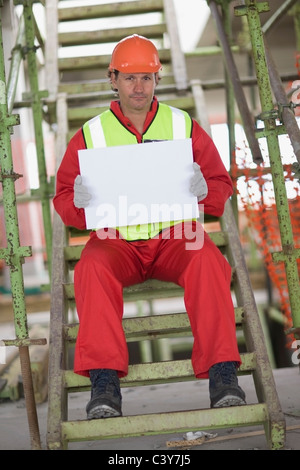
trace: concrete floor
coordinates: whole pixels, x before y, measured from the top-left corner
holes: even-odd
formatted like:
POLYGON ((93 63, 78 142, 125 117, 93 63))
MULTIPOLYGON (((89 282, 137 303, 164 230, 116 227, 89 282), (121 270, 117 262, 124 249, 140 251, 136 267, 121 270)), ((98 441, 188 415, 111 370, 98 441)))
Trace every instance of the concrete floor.
MULTIPOLYGON (((269 450, 262 425, 243 428, 230 428, 207 432, 216 436, 212 439, 208 439, 202 444, 183 446, 182 441, 187 437, 183 434, 161 435, 156 435, 85 442, 69 443, 69 450, 106 450, 106 456, 115 456, 115 452, 130 451, 130 455, 134 455, 134 451, 147 450, 157 453, 167 451, 175 453, 180 450, 190 451, 195 450, 269 450)), ((207 381, 196 381, 186 383, 151 386, 128 389, 123 389, 123 414, 126 415, 185 409, 209 408, 208 387, 207 381)), ((274 369, 274 376, 280 401, 286 420, 286 439, 285 450, 300 450, 300 396, 299 392, 300 378, 298 367, 274 369)), ((24 398, 15 402, 7 401, 0 403, 0 450, 31 450, 31 442, 25 403, 24 398)), ((70 398, 70 418, 85 419, 85 407, 89 397, 89 392, 73 394, 70 398)), ((47 449, 46 439, 47 425, 47 402, 37 405, 39 428, 42 451, 47 449)), ((256 395, 253 388, 253 379, 249 376, 239 378, 240 384, 246 392, 248 404, 256 401, 256 395)))

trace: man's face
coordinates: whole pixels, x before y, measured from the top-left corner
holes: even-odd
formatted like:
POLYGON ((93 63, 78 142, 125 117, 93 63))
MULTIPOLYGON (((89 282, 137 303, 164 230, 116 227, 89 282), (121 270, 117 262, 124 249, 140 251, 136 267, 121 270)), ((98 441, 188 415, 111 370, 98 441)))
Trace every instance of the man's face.
POLYGON ((124 115, 127 109, 130 112, 149 111, 157 82, 157 76, 153 73, 142 73, 126 74, 119 72, 117 79, 113 72, 111 79, 113 87, 119 90, 118 91, 121 105, 124 115))

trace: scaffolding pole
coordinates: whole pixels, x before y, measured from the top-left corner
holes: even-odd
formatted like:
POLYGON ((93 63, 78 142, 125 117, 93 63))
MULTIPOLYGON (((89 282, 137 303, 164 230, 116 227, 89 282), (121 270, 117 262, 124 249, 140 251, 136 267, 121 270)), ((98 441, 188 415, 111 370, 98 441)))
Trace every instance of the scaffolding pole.
MULTIPOLYGON (((7 247, 0 249, 0 258, 4 259, 10 270, 10 277, 16 339, 12 340, 2 340, 6 346, 17 346, 19 350, 24 392, 29 426, 32 450, 38 450, 41 448, 39 428, 36 409, 35 398, 33 391, 33 384, 29 353, 29 346, 32 344, 46 344, 46 339, 31 340, 28 334, 28 330, 24 289, 24 283, 22 265, 24 262, 24 257, 32 255, 31 247, 21 247, 20 244, 15 187, 15 182, 21 175, 15 173, 13 167, 12 153, 10 135, 14 126, 19 124, 19 115, 12 115, 8 113, 5 73, 5 66, 3 48, 1 48, 0 63, 0 164, 1 170, 0 175, 0 179, 3 189, 3 202, 5 222, 7 247)), ((0 8, 0 36, 1 44, 3 44, 2 33, 2 12, 0 8)), ((0 7, 3 7, 3 1, 0 1, 0 7)))

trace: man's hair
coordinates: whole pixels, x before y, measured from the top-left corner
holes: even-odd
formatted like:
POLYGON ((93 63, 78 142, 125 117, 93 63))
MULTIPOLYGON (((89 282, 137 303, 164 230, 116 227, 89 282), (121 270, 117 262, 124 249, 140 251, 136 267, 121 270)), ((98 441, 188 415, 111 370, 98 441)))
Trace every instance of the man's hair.
MULTIPOLYGON (((120 71, 116 70, 111 71, 109 69, 107 75, 111 84, 112 85, 112 83, 111 76, 113 72, 115 75, 116 80, 118 77, 119 72, 120 71)), ((162 79, 161 78, 159 74, 159 72, 158 72, 154 73, 154 74, 158 81, 162 79)), ((118 89, 117 88, 113 88, 113 86, 112 86, 112 90, 117 93, 118 91, 118 89)))
POLYGON ((111 71, 109 69, 107 75, 111 84, 111 87, 113 91, 117 93, 119 89, 113 88, 112 83, 111 76, 113 72, 115 75, 116 80, 118 77, 119 72, 120 71, 116 70, 111 71))

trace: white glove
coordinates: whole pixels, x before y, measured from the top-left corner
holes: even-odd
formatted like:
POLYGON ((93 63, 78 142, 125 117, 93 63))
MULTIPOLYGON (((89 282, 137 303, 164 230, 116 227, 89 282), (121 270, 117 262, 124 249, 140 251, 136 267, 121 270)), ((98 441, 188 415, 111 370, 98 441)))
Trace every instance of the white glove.
POLYGON ((199 166, 195 161, 193 164, 194 174, 191 179, 190 184, 190 190, 194 195, 194 196, 198 197, 198 201, 202 200, 206 197, 208 193, 208 189, 207 184, 199 166))
POLYGON ((88 192, 87 188, 83 185, 82 184, 82 179, 81 175, 77 175, 74 182, 74 203, 75 207, 79 208, 83 208, 87 207, 91 198, 91 196, 88 192))

